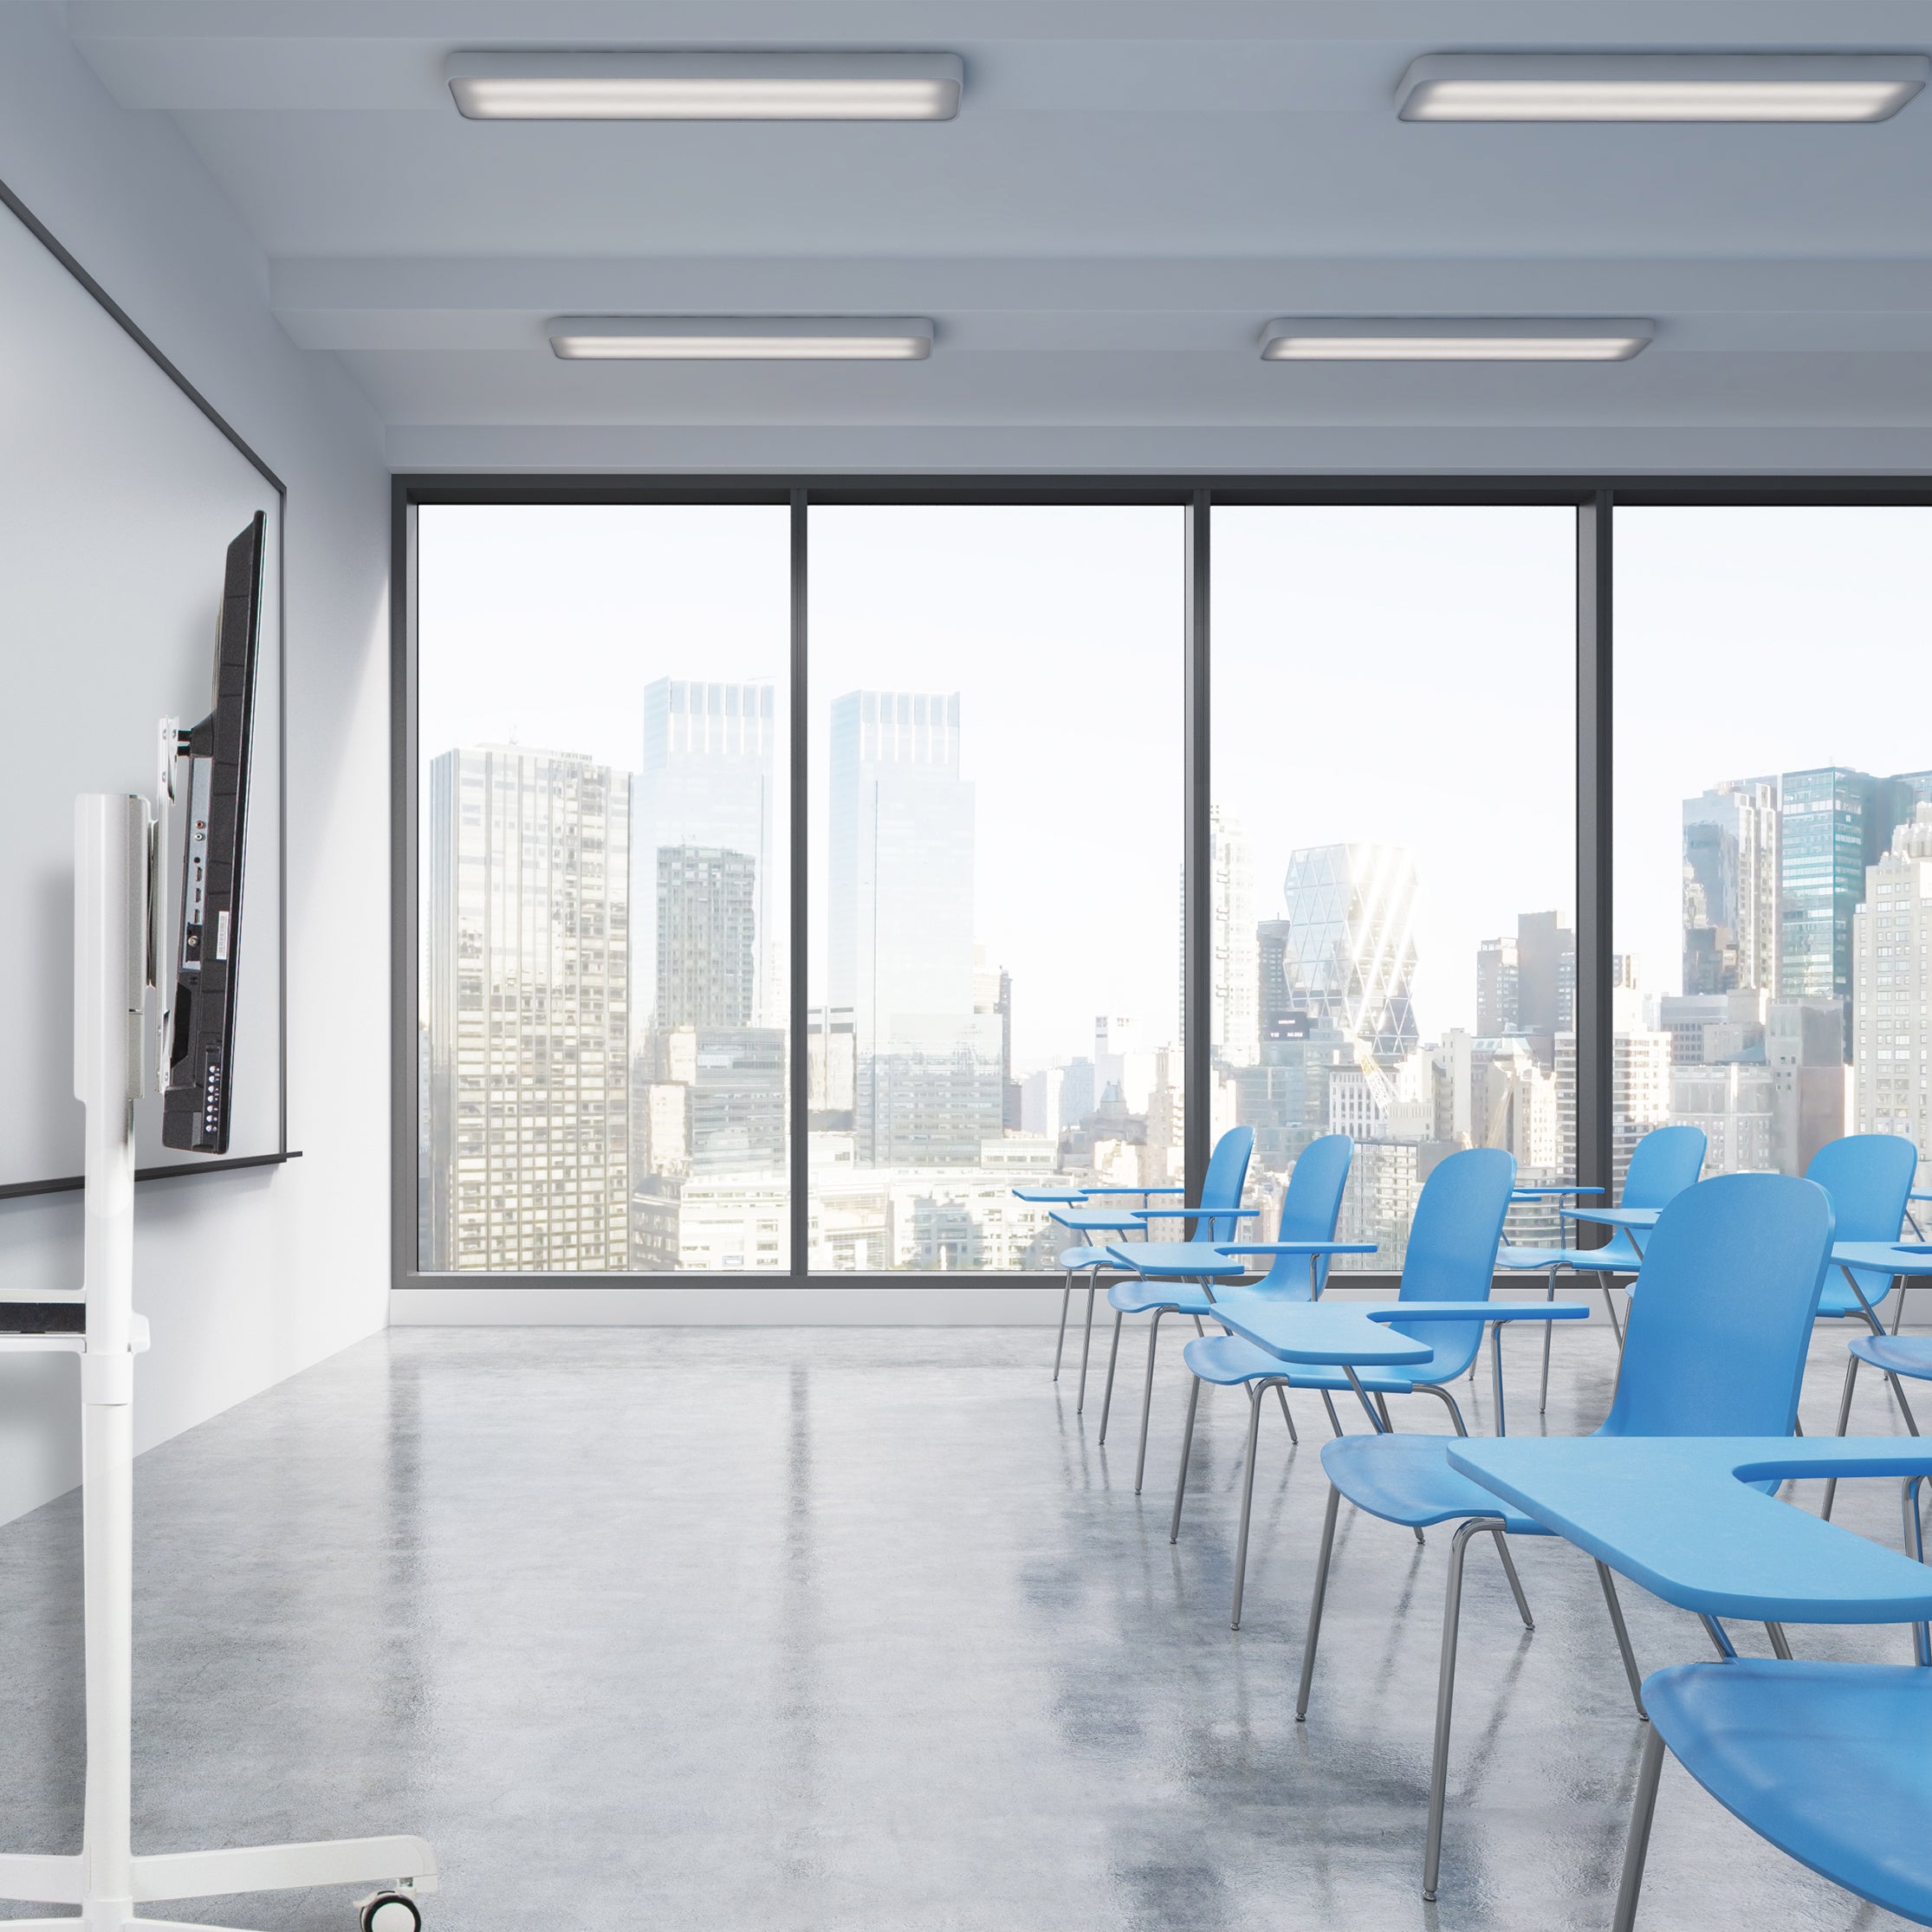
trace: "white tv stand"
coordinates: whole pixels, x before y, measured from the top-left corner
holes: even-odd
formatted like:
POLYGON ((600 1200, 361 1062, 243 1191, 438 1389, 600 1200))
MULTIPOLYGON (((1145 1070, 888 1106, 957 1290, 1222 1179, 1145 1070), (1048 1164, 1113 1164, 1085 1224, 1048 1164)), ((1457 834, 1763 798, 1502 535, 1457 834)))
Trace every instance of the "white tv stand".
POLYGON ((0 1352, 78 1352, 83 1435, 86 1773, 82 1848, 78 1855, 0 1853, 0 1898, 78 1906, 78 1914, 6 1922, 7 1932, 81 1927, 93 1932, 151 1927, 157 1932, 228 1932, 138 1916, 142 1904, 297 1888, 376 1883, 382 1889, 357 1903, 365 1932, 413 1932, 421 1922, 416 1897, 436 1888, 437 1865, 429 1844, 413 1835, 137 1856, 132 1850, 133 1399, 134 1356, 147 1347, 147 1324, 132 1310, 134 1156, 133 1106, 143 1086, 145 995, 161 945, 151 929, 155 866, 166 861, 147 801, 136 795, 83 794, 76 801, 75 1091, 86 1108, 84 1277, 86 1334, 0 1335, 0 1352))

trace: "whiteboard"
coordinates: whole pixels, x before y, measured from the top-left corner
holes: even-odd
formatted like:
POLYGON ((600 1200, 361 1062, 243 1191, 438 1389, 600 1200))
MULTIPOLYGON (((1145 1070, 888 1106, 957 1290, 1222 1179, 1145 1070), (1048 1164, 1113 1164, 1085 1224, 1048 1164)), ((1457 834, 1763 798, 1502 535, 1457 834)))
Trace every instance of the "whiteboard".
MULTIPOLYGON (((78 792, 155 792, 157 719, 174 714, 186 728, 207 714, 225 547, 259 509, 269 520, 239 959, 230 1159, 284 1153, 281 493, 68 264, 10 206, 0 204, 0 1190, 17 1191, 81 1174, 83 1122, 72 1074, 73 801, 78 792)), ((137 1161, 143 1167, 217 1164, 161 1144, 159 1098, 153 1076, 137 1112, 137 1161)), ((178 841, 169 859, 170 959, 179 890, 178 841)))

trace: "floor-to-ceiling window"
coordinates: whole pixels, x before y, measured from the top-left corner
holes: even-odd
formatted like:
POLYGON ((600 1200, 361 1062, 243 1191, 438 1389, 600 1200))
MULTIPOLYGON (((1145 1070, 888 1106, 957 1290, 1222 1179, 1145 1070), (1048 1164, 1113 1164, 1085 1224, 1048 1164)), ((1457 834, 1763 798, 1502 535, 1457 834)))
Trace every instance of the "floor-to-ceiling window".
POLYGON ((1181 1031, 1184 514, 1179 507, 913 505, 814 507, 809 513, 809 1265, 814 1271, 1003 1270, 1048 1267, 1067 1237, 1013 1188, 1070 1176, 1125 1185, 1179 1183, 1184 1158, 1181 1031))
POLYGON ((1923 697, 1932 509, 1819 505, 1624 507, 1616 513, 1615 1147, 1619 1170, 1641 1131, 1668 1120, 1695 1124, 1708 1135, 1707 1171, 1801 1170, 1819 1145, 1847 1131, 1899 1133, 1929 1148, 1929 960, 1932 960, 1932 725, 1923 697))
MULTIPOLYGON (((1620 501, 1580 528, 1615 530, 1610 600, 1579 608, 1579 489, 1541 502, 1211 502, 1178 483, 1129 503, 1067 487, 1026 503, 908 488, 862 501, 771 485, 759 502, 455 501, 427 487, 416 510, 406 801, 416 891, 398 910, 416 1008, 398 1089, 414 1097, 414 1224, 403 1272, 437 1276, 979 1274, 1050 1270, 1063 1235, 1016 1186, 1180 1186, 1188 1156, 1238 1122, 1258 1136, 1249 1201, 1270 1213, 1308 1139, 1339 1130, 1357 1143, 1343 1232, 1378 1244, 1367 1270, 1397 1266, 1418 1188, 1451 1147, 1507 1146, 1527 1183, 1621 1182, 1631 1148, 1650 1125, 1692 1120, 1709 1137, 1708 1170, 1801 1168, 1825 1139, 1857 1130, 1932 1138, 1932 736, 1917 699, 1928 507, 1620 501), (1608 638, 1612 762, 1579 790, 1579 671, 1608 638), (1579 1050, 1578 1015, 1602 991, 1602 1027, 1579 1050), (1206 535, 1209 568, 1190 580, 1189 532, 1206 535)), ((1554 1234, 1546 1209, 1519 1205, 1514 1235, 1554 1234)))
MULTIPOLYGON (((1380 1272, 1399 1265, 1417 1190, 1443 1155, 1461 1145, 1507 1148, 1525 1183, 1570 1178, 1575 1165, 1575 510, 1562 506, 1325 506, 1216 509, 1212 537, 1211 976, 1214 1123, 1255 1127, 1256 1197, 1271 1210, 1301 1148, 1319 1134, 1346 1132, 1357 1142, 1340 1233, 1378 1246, 1355 1265, 1380 1272)), ((1524 1203, 1514 1211, 1513 1231, 1533 1237, 1550 1215, 1524 1203)))
POLYGON ((427 1274, 542 1274, 783 1270, 790 1261, 788 1160, 789 557, 788 512, 774 506, 431 504, 418 512, 417 1265, 427 1274))

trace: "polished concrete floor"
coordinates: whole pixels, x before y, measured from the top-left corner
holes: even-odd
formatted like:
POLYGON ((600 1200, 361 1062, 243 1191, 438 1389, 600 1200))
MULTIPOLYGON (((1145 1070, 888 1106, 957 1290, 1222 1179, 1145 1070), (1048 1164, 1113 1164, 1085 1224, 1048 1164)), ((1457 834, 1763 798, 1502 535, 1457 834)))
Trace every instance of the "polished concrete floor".
MULTIPOLYGON (((1052 1334, 1023 1330, 401 1330, 355 1348, 151 1454, 139 1465, 137 1844, 143 1850, 413 1829, 436 1842, 446 1871, 430 1932, 666 1927, 679 1932, 1280 1932, 1281 1927, 1600 1929, 1607 1925, 1640 1743, 1591 1566, 1561 1544, 1518 1545, 1538 1632, 1521 1631, 1492 1557, 1472 1553, 1442 1899, 1425 1907, 1417 1885, 1446 1543, 1345 1514, 1313 1714, 1298 1728, 1291 1701, 1322 1500, 1319 1403, 1299 1397, 1300 1452, 1272 1412, 1263 1437, 1247 1618, 1235 1635, 1226 1618, 1245 1403, 1205 1402, 1188 1520, 1172 1548, 1167 1523, 1185 1381, 1177 1356, 1161 1365, 1146 1496, 1132 1495, 1133 1404, 1098 1449, 1096 1401, 1076 1419, 1073 1377, 1048 1383, 1052 1334)), ((78 1843, 81 1793, 77 1505, 69 1497, 0 1531, 0 1845, 57 1851, 78 1843)), ((1672 1768, 1660 1801, 1644 1932, 1781 1932, 1897 1924, 1768 1851, 1672 1768)), ((1591 1427, 1607 1407, 1614 1344, 1599 1326, 1559 1334, 1549 1429, 1591 1427)), ((210 1903, 199 1915, 236 1926, 349 1929, 345 1893, 210 1903)), ((1633 1637, 1646 1668, 1708 1654, 1695 1622, 1626 1587, 1633 1637)), ((1903 1631, 1793 1631, 1800 1656, 1907 1657, 1903 1631)), ((1806 1419, 1831 1428, 1844 1356, 1842 1329, 1816 1342, 1806 1419)), ((1863 1484, 1840 1501, 1843 1518, 1896 1539, 1896 1491, 1863 1484)), ((1512 1340, 1512 1428, 1533 1426, 1535 1342, 1512 1340)), ((1866 1390, 1855 1428, 1899 1428, 1888 1398, 1866 1390)), ((1436 1429, 1441 1410, 1412 1397, 1397 1426, 1436 1429)), ((1488 1427, 1487 1374, 1466 1396, 1475 1429, 1488 1427)))

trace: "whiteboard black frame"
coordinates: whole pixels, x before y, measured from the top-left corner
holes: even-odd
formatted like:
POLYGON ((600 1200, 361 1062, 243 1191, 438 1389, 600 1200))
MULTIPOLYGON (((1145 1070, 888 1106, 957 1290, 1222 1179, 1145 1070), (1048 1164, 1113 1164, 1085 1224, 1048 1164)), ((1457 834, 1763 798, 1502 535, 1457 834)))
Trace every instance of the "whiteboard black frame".
MULTIPOLYGON (((271 1153, 170 1164, 137 1170, 136 1182, 282 1164, 301 1156, 289 1145, 287 846, 286 646, 287 600, 285 566, 288 489, 282 479, 10 186, 0 178, 0 204, 10 212, 193 406, 265 481, 276 495, 276 638, 277 703, 273 725, 278 755, 276 833, 278 887, 276 917, 278 931, 277 1015, 277 1149, 271 1153)), ((75 1175, 0 1184, 0 1201, 78 1190, 83 1177, 75 1175)))

